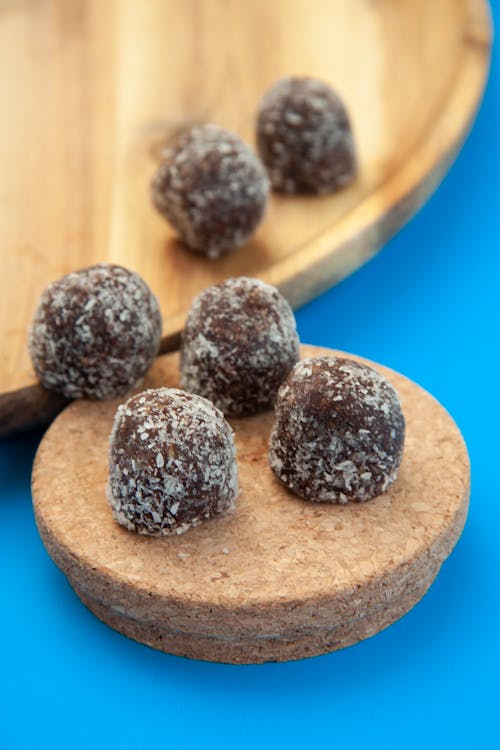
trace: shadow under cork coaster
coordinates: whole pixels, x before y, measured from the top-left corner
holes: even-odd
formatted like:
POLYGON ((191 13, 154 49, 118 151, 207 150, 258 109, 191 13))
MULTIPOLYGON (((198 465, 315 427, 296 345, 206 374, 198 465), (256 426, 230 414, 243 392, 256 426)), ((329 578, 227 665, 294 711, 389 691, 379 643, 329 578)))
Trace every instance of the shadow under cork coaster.
MULTIPOLYGON (((366 503, 342 505, 308 503, 290 494, 273 475, 267 462, 267 446, 273 413, 230 421, 235 429, 241 485, 235 513, 207 521, 179 537, 151 538, 126 531, 114 521, 106 497, 108 439, 117 403, 75 402, 59 415, 40 444, 33 471, 33 500, 38 528, 48 552, 67 577, 83 603, 102 620, 125 635, 160 650, 197 659, 235 663, 291 660, 321 654, 351 645, 380 631, 410 610, 425 593, 461 534, 467 513, 469 496, 469 465, 466 447, 455 423, 439 403, 419 386, 391 370, 369 363, 384 373, 399 392, 407 424, 405 451, 398 478, 386 493, 366 503)), ((159 357, 146 379, 145 387, 176 386, 178 381, 178 354, 159 357)), ((302 345, 302 357, 338 353, 331 350, 302 345)))

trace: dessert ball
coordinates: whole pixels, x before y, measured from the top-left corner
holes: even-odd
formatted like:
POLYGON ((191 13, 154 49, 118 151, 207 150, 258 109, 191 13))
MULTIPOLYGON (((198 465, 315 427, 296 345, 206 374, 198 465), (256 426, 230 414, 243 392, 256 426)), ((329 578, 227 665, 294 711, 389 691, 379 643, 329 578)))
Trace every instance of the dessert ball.
POLYGON ((208 398, 227 415, 236 416, 250 415, 272 407, 279 387, 299 358, 299 344, 294 316, 288 303, 276 288, 257 279, 241 277, 227 280, 206 289, 194 300, 187 317, 181 345, 181 383, 184 388, 208 398))
POLYGON ((165 150, 163 160, 152 182, 151 189, 152 200, 157 209, 171 224, 188 247, 205 254, 210 258, 217 258, 220 254, 241 246, 254 231, 263 217, 266 208, 269 190, 268 178, 262 164, 250 148, 234 134, 217 125, 207 124, 187 130, 165 150))
POLYGON ((267 169, 273 190, 289 194, 326 194, 337 190, 352 180, 356 171, 355 149, 349 120, 345 107, 336 92, 324 82, 306 77, 289 77, 279 81, 265 94, 260 103, 257 120, 257 141, 259 153, 267 169))
POLYGON ((124 394, 142 378, 158 352, 162 324, 158 302, 147 285, 138 274, 116 265, 102 263, 67 275, 50 284, 43 292, 30 329, 29 347, 34 369, 45 387, 58 392, 69 398, 110 399, 124 394))
POLYGON ((366 365, 345 358, 319 357, 304 360, 297 364, 279 391, 276 407, 276 416, 270 439, 270 464, 277 477, 293 492, 305 499, 320 502, 346 503, 350 501, 365 501, 385 491, 396 478, 403 451, 405 423, 397 393, 385 377, 366 365))
POLYGON ((204 398, 176 389, 161 388, 148 390, 133 396, 117 410, 110 439, 108 497, 115 519, 126 528, 143 534, 158 536, 182 533, 203 520, 233 509, 238 489, 238 479, 233 432, 220 411, 204 398))

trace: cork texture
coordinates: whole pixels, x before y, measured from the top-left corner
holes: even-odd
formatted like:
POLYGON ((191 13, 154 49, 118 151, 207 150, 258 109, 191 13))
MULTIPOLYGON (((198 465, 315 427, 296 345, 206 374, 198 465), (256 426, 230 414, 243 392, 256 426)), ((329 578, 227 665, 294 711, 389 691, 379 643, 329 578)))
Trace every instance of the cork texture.
MULTIPOLYGON (((401 375, 367 361, 390 379, 400 397, 407 424, 405 449, 398 478, 386 493, 362 504, 340 505, 310 503, 292 495, 274 476, 268 465, 268 440, 274 414, 230 420, 235 431, 241 490, 233 514, 209 520, 179 537, 149 538, 124 530, 113 519, 106 497, 108 439, 118 401, 102 403, 75 402, 59 415, 43 439, 35 461, 32 486, 36 522, 48 552, 67 577, 82 601, 101 619, 124 634, 163 651, 200 659, 237 663, 295 659, 335 650, 369 637, 402 616, 423 596, 459 537, 466 519, 469 495, 469 464, 465 443, 452 419, 433 397, 401 375)), ((147 377, 144 387, 178 386, 178 354, 159 357, 147 377)), ((302 357, 341 353, 303 345, 302 357)))

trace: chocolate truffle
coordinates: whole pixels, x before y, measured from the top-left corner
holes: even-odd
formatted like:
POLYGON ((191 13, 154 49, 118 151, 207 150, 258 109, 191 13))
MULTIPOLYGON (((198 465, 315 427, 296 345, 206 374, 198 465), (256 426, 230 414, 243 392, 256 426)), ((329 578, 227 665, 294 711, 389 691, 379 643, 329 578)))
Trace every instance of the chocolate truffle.
POLYGON ((161 388, 148 390, 133 396, 117 410, 110 438, 108 497, 115 519, 126 528, 147 535, 161 536, 181 533, 203 520, 233 509, 238 489, 238 479, 233 432, 220 411, 204 398, 176 389, 161 388))
POLYGON ((227 280, 206 289, 194 300, 187 317, 181 345, 181 384, 186 389, 204 396, 212 401, 227 415, 240 416, 253 414, 272 407, 279 387, 299 358, 299 345, 294 316, 289 305, 276 288, 256 279, 242 277, 227 280))
POLYGON ((188 247, 205 254, 210 258, 217 258, 220 254, 241 246, 254 231, 264 215, 269 191, 269 182, 262 164, 250 148, 234 134, 217 125, 207 124, 187 130, 165 150, 163 160, 152 182, 151 189, 152 200, 158 211, 169 221, 188 247))
POLYGON ((405 423, 397 393, 385 377, 366 365, 344 358, 319 357, 304 360, 297 364, 279 391, 276 407, 276 416, 270 439, 270 464, 277 477, 293 492, 305 499, 319 502, 346 503, 350 501, 365 501, 385 491, 395 479, 403 451, 405 423))
POLYGON ((273 190, 289 194, 326 194, 337 190, 352 180, 356 171, 355 151, 350 123, 345 107, 336 92, 324 82, 306 77, 289 77, 278 81, 263 97, 258 110, 257 123, 257 141, 259 154, 267 168, 273 190))
POLYGON ((45 387, 58 392, 69 398, 109 399, 124 394, 142 378, 158 352, 162 323, 157 300, 141 277, 136 273, 116 265, 102 263, 67 275, 50 284, 43 292, 30 329, 29 346, 34 368, 45 387))

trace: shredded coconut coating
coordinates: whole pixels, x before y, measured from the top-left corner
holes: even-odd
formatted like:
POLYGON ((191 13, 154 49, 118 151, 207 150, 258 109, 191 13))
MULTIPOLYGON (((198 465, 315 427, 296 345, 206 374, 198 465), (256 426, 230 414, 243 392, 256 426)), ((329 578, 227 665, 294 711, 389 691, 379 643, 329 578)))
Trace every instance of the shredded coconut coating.
POLYGON ((176 389, 161 388, 147 390, 132 397, 117 409, 110 438, 108 497, 116 521, 129 530, 147 535, 162 536, 182 533, 206 519, 232 510, 238 491, 238 476, 235 445, 232 430, 220 411, 204 398, 176 389))
POLYGON ((211 400, 227 415, 242 416, 254 414, 272 407, 279 387, 299 358, 299 343, 294 315, 288 303, 276 288, 257 279, 238 277, 209 287, 194 300, 188 314, 182 337, 180 366, 182 386, 211 400))
POLYGON ((254 231, 264 216, 269 192, 269 181, 261 162, 250 148, 234 134, 216 125, 208 124, 194 127, 180 136, 164 153, 164 159, 151 183, 151 197, 156 208, 172 225, 188 247, 205 254, 213 260, 221 254, 241 246, 254 231))
POLYGON ((116 265, 102 263, 67 275, 50 284, 43 292, 29 332, 29 347, 34 369, 45 387, 58 392, 69 398, 109 399, 126 394, 144 375, 158 352, 162 323, 158 301, 142 278, 136 273, 116 265))
POLYGON ((396 478, 403 451, 405 423, 397 393, 387 379, 370 367, 348 359, 325 357, 305 359, 297 364, 279 391, 276 407, 276 416, 270 439, 270 465, 277 477, 293 492, 305 499, 320 502, 345 503, 352 501, 365 501, 385 491, 396 478))
POLYGON ((289 77, 280 80, 264 95, 259 106, 257 120, 257 137, 258 151, 267 169, 273 190, 289 194, 325 194, 338 190, 351 181, 356 174, 356 158, 351 128, 347 112, 338 94, 324 82, 312 78, 289 77))

